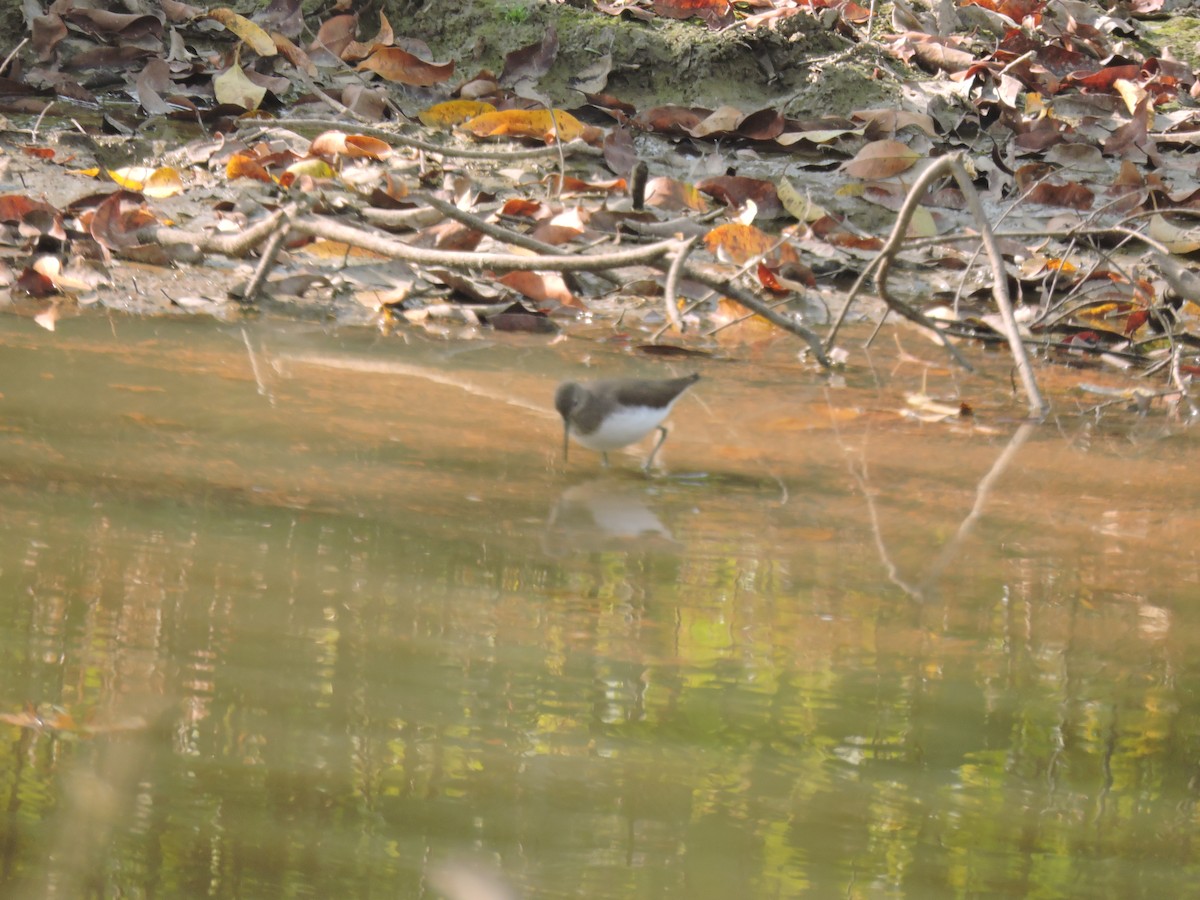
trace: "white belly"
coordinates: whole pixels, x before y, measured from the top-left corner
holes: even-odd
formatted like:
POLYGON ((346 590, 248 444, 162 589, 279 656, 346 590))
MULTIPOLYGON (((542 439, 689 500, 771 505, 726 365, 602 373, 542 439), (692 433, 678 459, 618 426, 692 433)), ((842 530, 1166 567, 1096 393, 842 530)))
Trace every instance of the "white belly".
POLYGON ((581 445, 591 450, 606 451, 624 447, 641 439, 660 424, 666 417, 670 410, 670 406, 659 409, 648 407, 634 407, 621 410, 608 416, 597 430, 586 436, 572 431, 572 437, 581 445))

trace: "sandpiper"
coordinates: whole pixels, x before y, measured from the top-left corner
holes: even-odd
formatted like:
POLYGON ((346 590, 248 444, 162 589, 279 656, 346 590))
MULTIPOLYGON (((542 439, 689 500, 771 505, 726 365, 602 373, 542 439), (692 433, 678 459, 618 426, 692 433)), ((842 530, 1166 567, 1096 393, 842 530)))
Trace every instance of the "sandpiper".
POLYGON ((564 460, 567 456, 569 439, 573 438, 584 447, 601 452, 604 465, 608 465, 607 452, 635 443, 657 428, 660 436, 644 466, 648 472, 669 431, 661 425, 681 395, 701 377, 694 373, 680 378, 659 380, 629 379, 602 380, 584 383, 564 382, 557 388, 554 405, 564 421, 564 460))

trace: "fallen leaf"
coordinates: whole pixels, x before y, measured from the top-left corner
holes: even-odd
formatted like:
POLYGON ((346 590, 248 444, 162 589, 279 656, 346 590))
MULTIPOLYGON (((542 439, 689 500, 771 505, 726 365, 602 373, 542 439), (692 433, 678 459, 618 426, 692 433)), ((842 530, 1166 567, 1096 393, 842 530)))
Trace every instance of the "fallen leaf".
POLYGON ((256 84, 248 78, 240 65, 234 64, 229 69, 213 78, 214 92, 218 102, 238 106, 247 110, 253 110, 258 108, 266 94, 266 89, 256 84))
POLYGON ((1185 255, 1200 250, 1200 231, 1179 228, 1169 222, 1160 215, 1156 214, 1150 218, 1148 229, 1149 236, 1163 244, 1175 254, 1185 255))
POLYGON ((567 142, 590 134, 588 127, 565 110, 553 110, 553 117, 548 109, 531 110, 505 110, 484 113, 469 120, 462 127, 477 137, 508 136, 542 139, 549 143, 554 141, 567 142))
POLYGON ((868 180, 875 180, 888 178, 908 170, 921 158, 919 154, 903 143, 893 140, 878 140, 865 145, 853 158, 842 165, 842 170, 853 177, 868 180))
POLYGON ((554 322, 543 313, 531 310, 519 303, 514 303, 503 311, 487 318, 487 324, 497 331, 543 333, 552 333, 558 330, 554 322))
POLYGON ((486 102, 460 99, 437 104, 418 114, 419 120, 428 127, 436 127, 447 128, 458 125, 482 114, 495 111, 495 107, 491 104, 486 102))
POLYGON ((752 201, 763 218, 772 219, 779 217, 785 212, 774 185, 770 181, 743 176, 718 176, 700 181, 696 185, 696 189, 727 205, 742 207, 752 201))
POLYGON ((559 43, 556 28, 549 26, 541 41, 518 49, 508 53, 499 79, 501 83, 510 85, 520 81, 535 81, 548 72, 557 56, 559 43))
POLYGON ((709 251, 715 255, 719 253, 739 266, 756 258, 768 256, 775 262, 790 262, 798 259, 793 248, 778 237, 763 231, 752 225, 733 223, 725 223, 710 230, 704 239, 705 245, 709 251))
POLYGON ((275 43, 266 31, 241 15, 226 7, 219 7, 208 12, 204 17, 217 21, 247 44, 259 56, 268 57, 276 55, 277 51, 275 43))
POLYGON ((309 50, 324 50, 330 54, 336 59, 340 59, 342 53, 353 41, 357 26, 358 18, 356 14, 345 14, 330 18, 323 23, 318 30, 317 36, 310 45, 309 50))
POLYGON ((571 306, 578 307, 582 305, 576 300, 560 274, 551 272, 513 271, 499 278, 499 282, 540 304, 551 303, 562 306, 571 306))
POLYGON ((410 53, 397 47, 379 48, 355 67, 357 71, 367 70, 375 72, 387 80, 414 86, 430 86, 444 82, 453 75, 455 65, 454 60, 441 64, 425 61, 410 53))

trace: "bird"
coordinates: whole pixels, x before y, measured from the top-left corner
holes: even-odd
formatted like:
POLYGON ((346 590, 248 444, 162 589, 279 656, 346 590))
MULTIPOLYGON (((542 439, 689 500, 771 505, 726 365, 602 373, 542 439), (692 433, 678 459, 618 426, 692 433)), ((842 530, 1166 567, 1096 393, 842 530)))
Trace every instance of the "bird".
POLYGON ((586 448, 600 452, 604 466, 608 466, 607 452, 635 443, 657 428, 659 437, 643 468, 648 472, 658 451, 667 437, 668 430, 661 424, 681 395, 701 378, 698 372, 678 378, 657 380, 632 378, 594 381, 582 383, 567 380, 558 386, 555 396, 555 407, 563 420, 564 430, 563 447, 565 461, 571 437, 586 448))

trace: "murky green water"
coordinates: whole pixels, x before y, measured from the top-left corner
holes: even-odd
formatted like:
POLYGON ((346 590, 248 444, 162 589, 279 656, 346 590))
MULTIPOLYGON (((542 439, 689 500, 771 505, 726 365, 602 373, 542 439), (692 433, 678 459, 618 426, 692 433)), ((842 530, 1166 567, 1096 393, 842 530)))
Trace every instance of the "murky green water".
POLYGON ((980 379, 893 362, 835 381, 768 361, 698 365, 706 378, 679 408, 662 459, 670 476, 644 480, 628 455, 606 474, 585 450, 563 469, 549 394, 585 352, 601 371, 666 369, 610 351, 536 339, 441 345, 287 327, 71 320, 52 335, 25 321, 0 319, 0 713, 0 893, 15 897, 420 897, 486 866, 529 898, 1182 897, 1200 881, 1200 605, 1195 439, 1153 417, 1065 418, 1014 438, 1006 368, 980 379), (915 424, 894 414, 924 379, 931 393, 957 383, 980 411, 979 426, 915 424))

